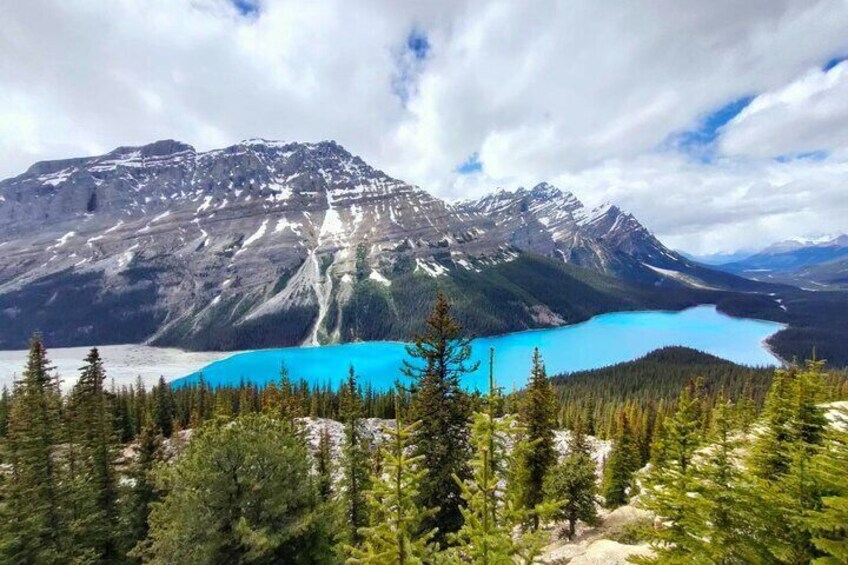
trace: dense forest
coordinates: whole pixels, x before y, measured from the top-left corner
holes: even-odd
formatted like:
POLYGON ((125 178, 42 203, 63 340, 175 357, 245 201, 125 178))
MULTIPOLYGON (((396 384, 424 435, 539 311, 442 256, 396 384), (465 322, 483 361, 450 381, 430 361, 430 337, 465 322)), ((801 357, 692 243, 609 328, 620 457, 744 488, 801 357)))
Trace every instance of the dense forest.
POLYGON ((848 561, 848 427, 828 425, 839 413, 826 413, 822 403, 848 398, 848 375, 812 361, 777 370, 746 368, 685 348, 666 348, 636 361, 594 371, 549 377, 538 351, 528 358, 527 387, 504 396, 491 379, 487 393, 468 393, 460 386, 463 375, 472 370, 469 340, 444 295, 439 294, 403 365, 410 384, 380 393, 359 385, 354 366, 339 388, 313 387, 282 370, 279 382, 260 388, 250 383, 214 389, 203 383, 173 388, 162 380, 149 391, 142 384, 114 389, 96 349, 91 350, 73 388, 63 395, 40 336, 34 336, 23 377, 0 397, 0 563, 344 563, 357 564, 538 563, 558 523, 570 539, 581 525, 597 524, 608 509, 630 504, 662 518, 631 532, 632 540, 651 544, 643 563, 840 563, 848 561), (341 450, 334 453, 326 426, 316 444, 307 438, 303 423, 310 418, 328 418, 341 422, 341 450), (591 436, 612 441, 600 475, 588 447, 591 436), (365 418, 385 419, 381 439, 375 443, 366 433, 365 418), (564 454, 554 444, 558 427, 572 430, 564 454))

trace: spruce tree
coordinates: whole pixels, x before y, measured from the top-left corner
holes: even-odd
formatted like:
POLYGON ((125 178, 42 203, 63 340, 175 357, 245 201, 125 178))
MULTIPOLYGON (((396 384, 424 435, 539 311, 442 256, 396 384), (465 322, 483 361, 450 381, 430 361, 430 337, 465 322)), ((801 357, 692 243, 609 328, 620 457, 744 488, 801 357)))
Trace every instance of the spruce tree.
POLYGON ((0 527, 0 556, 9 563, 62 563, 66 561, 66 529, 62 514, 63 498, 61 469, 54 452, 60 440, 61 410, 61 399, 58 380, 52 372, 41 337, 36 334, 31 340, 27 363, 21 380, 16 382, 10 409, 6 444, 11 473, 3 485, 0 527))
POLYGON ((803 367, 792 371, 793 377, 788 386, 788 418, 781 427, 785 432, 785 441, 781 444, 774 442, 775 433, 768 426, 758 441, 754 451, 761 457, 770 446, 779 445, 782 452, 787 454, 788 460, 782 464, 783 470, 769 475, 760 475, 764 483, 760 488, 770 511, 762 542, 767 544, 774 558, 786 562, 806 562, 819 555, 806 521, 807 516, 821 509, 824 489, 814 463, 821 452, 827 422, 822 409, 817 403, 821 390, 823 365, 816 361, 810 361, 803 367))
POLYGON ((843 409, 834 413, 835 424, 829 431, 825 441, 824 447, 814 461, 814 471, 821 487, 822 499, 821 507, 810 513, 806 519, 806 529, 812 533, 812 544, 825 555, 814 561, 819 565, 834 565, 848 562, 848 481, 845 476, 848 471, 848 410, 843 409))
MULTIPOLYGON (((554 428, 556 424, 556 399, 554 391, 548 379, 538 348, 533 353, 530 380, 519 407, 518 419, 523 431, 521 440, 528 447, 521 451, 522 459, 518 463, 521 470, 519 474, 522 507, 530 511, 543 502, 544 493, 544 481, 550 469, 556 462, 556 452, 554 444, 554 428)), ((539 528, 539 515, 531 514, 532 529, 539 528)))
POLYGON ((368 512, 365 493, 370 488, 369 461, 369 449, 361 427, 361 399, 354 369, 350 366, 348 379, 344 386, 340 400, 340 413, 344 428, 344 441, 342 449, 342 481, 340 491, 342 496, 344 541, 347 545, 356 546, 361 542, 360 530, 368 524, 368 512))
POLYGON ((151 506, 148 538, 132 552, 133 556, 151 564, 285 563, 295 565, 314 565, 333 562, 333 555, 326 516, 310 477, 310 456, 305 446, 289 423, 259 414, 249 414, 230 421, 212 420, 196 431, 179 456, 170 465, 157 467, 154 473, 156 487, 165 493, 161 500, 151 506))
POLYGON ((0 394, 0 438, 6 437, 8 430, 8 423, 11 401, 10 393, 6 385, 4 385, 0 394))
POLYGON ((768 481, 774 481, 787 472, 792 456, 792 445, 795 440, 792 427, 794 396, 794 383, 798 372, 794 367, 788 370, 779 369, 775 371, 774 377, 766 399, 763 414, 763 431, 753 447, 751 457, 751 466, 757 476, 768 481))
POLYGON ((372 489, 366 494, 372 517, 371 525, 360 530, 363 540, 360 547, 348 547, 351 556, 348 560, 349 565, 422 565, 429 562, 436 549, 434 541, 436 529, 424 530, 424 525, 437 510, 422 508, 418 503, 421 486, 428 471, 423 467, 426 458, 422 455, 410 455, 410 441, 417 435, 420 422, 405 426, 398 409, 395 428, 386 427, 384 432, 388 437, 380 447, 381 472, 372 476, 372 489))
POLYGON ((133 401, 133 413, 134 429, 139 435, 149 419, 148 416, 149 409, 147 392, 141 377, 137 377, 136 384, 133 390, 134 394, 133 401))
POLYGON ((471 461, 472 474, 462 482, 457 477, 466 506, 461 508, 464 520, 462 528, 450 538, 455 543, 445 557, 464 562, 486 565, 513 565, 519 557, 531 563, 540 548, 540 536, 533 534, 513 535, 514 528, 524 521, 528 513, 516 506, 508 495, 508 487, 510 462, 506 442, 514 427, 514 420, 510 417, 496 419, 495 415, 503 400, 494 382, 493 363, 494 353, 492 349, 490 356, 489 393, 485 399, 485 411, 475 412, 471 426, 471 440, 474 455, 471 461))
POLYGON ((421 423, 416 427, 413 442, 415 453, 423 458, 423 467, 427 472, 420 486, 418 504, 425 508, 439 508, 434 515, 428 517, 423 527, 425 532, 437 528, 437 542, 444 544, 447 534, 455 532, 461 527, 463 519, 460 508, 464 505, 455 476, 463 482, 469 475, 469 436, 467 427, 470 416, 470 401, 461 384, 462 376, 477 369, 477 364, 470 364, 471 352, 470 342, 463 334, 462 327, 451 317, 451 307, 443 293, 439 292, 433 310, 427 318, 425 333, 416 336, 407 352, 411 360, 404 360, 403 373, 413 380, 411 408, 412 417, 421 423))
POLYGON ((156 464, 163 459, 162 446, 162 438, 152 421, 148 420, 144 427, 138 440, 138 445, 135 459, 130 467, 129 474, 132 479, 132 486, 128 494, 124 508, 125 516, 125 545, 128 550, 147 537, 148 531, 148 519, 154 502, 159 499, 152 474, 156 464))
POLYGON ((98 349, 93 347, 87 356, 79 378, 71 393, 69 426, 77 476, 73 489, 80 513, 76 522, 78 546, 90 548, 98 560, 112 561, 116 556, 116 528, 118 488, 115 466, 117 451, 117 442, 110 396, 104 389, 105 373, 98 349))
POLYGON ((331 442, 329 430, 326 426, 321 429, 316 457, 316 470, 318 481, 318 492, 320 497, 323 502, 328 502, 332 494, 332 465, 331 442))
POLYGON ((639 504, 667 521, 667 526, 655 532, 654 537, 658 562, 665 562, 698 554, 701 550, 699 544, 703 543, 699 537, 691 533, 696 528, 700 515, 696 512, 692 494, 698 488, 693 461, 696 451, 703 443, 701 432, 701 401, 696 384, 692 382, 680 395, 675 413, 664 421, 664 459, 648 476, 639 504))
POLYGON ((583 432, 581 420, 578 418, 569 442, 568 452, 564 460, 553 467, 545 480, 544 489, 545 496, 550 500, 558 501, 559 505, 553 517, 568 522, 567 534, 569 539, 574 538, 577 522, 581 521, 589 525, 596 525, 599 521, 596 506, 598 491, 595 462, 591 457, 586 438, 583 432))
POLYGON ((734 406, 721 393, 713 409, 710 433, 708 439, 709 444, 701 458, 695 461, 694 474, 698 483, 698 497, 693 500, 693 504, 689 535, 685 540, 700 542, 692 549, 716 563, 762 562, 765 558, 765 552, 752 535, 753 526, 758 522, 755 509, 760 502, 750 481, 742 469, 739 452, 742 442, 734 428, 748 426, 746 413, 734 415, 734 406))
POLYGON ((165 381, 163 377, 160 377, 158 384, 153 391, 153 418, 157 427, 164 437, 169 438, 173 431, 173 426, 175 411, 173 393, 170 387, 165 381))
POLYGON ((618 422, 615 436, 612 443, 612 448, 607 459, 604 471, 604 479, 602 487, 602 493, 607 507, 612 508, 625 504, 628 500, 628 490, 631 486, 633 473, 639 469, 640 457, 638 447, 626 412, 620 411, 617 418, 618 422))
POLYGON ((733 405, 720 394, 711 418, 710 445, 699 451, 694 450, 692 439, 697 437, 697 432, 687 433, 695 428, 693 424, 697 411, 692 408, 693 397, 684 392, 675 414, 666 420, 669 432, 668 455, 661 467, 653 468, 648 476, 639 504, 658 515, 663 521, 663 527, 649 531, 654 555, 638 559, 640 563, 759 563, 771 561, 764 547, 755 540, 760 518, 755 509, 762 503, 757 492, 746 478, 740 464, 738 450, 740 442, 734 431, 733 405))

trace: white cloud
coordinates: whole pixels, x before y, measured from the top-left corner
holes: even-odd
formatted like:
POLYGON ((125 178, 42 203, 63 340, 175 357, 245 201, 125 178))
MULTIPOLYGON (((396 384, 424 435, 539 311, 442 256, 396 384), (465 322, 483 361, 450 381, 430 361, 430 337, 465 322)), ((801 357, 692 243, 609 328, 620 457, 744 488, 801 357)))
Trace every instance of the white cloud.
POLYGON ((816 151, 827 151, 848 147, 848 60, 826 71, 814 69, 787 85, 759 95, 737 116, 724 127, 721 143, 722 152, 728 154, 762 157, 770 157, 816 151))
POLYGON ((709 164, 690 160, 682 156, 656 154, 625 161, 612 161, 577 174, 560 176, 556 180, 561 186, 571 186, 589 205, 608 200, 633 213, 669 246, 698 253, 760 248, 796 234, 845 231, 848 214, 848 200, 845 196, 845 182, 848 177, 848 154, 820 161, 798 160, 783 163, 772 160, 753 161, 725 158, 709 164))
POLYGON ((589 202, 604 195, 630 209, 670 243, 706 252, 807 231, 804 221, 848 230, 836 217, 838 188, 846 185, 845 73, 813 71, 832 56, 848 53, 848 7, 842 0, 650 1, 619 3, 614 9, 591 0, 526 4, 495 0, 438 1, 423 3, 363 0, 261 0, 258 13, 243 18, 230 0, 30 0, 6 3, 0 37, 0 177, 19 173, 35 160, 104 152, 114 147, 170 137, 207 149, 254 137, 293 140, 335 139, 381 169, 449 198, 478 195, 494 187, 556 180, 589 202), (674 133, 694 127, 704 115, 742 96, 760 94, 750 108, 725 127, 719 146, 727 157, 703 164, 659 147, 674 133), (412 30, 426 33, 430 48, 425 62, 402 51, 412 30), (827 160, 775 163, 774 155, 828 148, 827 160), (477 152, 484 171, 470 175, 458 175, 455 167, 477 152), (398 77, 407 80, 407 101, 398 96, 398 77))

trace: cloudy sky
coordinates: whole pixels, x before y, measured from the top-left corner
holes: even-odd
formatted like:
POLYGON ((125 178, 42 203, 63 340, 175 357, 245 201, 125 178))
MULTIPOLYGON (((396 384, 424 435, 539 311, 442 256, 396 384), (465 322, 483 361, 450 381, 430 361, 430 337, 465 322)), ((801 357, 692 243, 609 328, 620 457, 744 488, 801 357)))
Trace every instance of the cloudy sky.
POLYGON ((845 0, 653 0, 606 3, 595 0, 563 0, 556 2, 341 0, 0 0, 0 178, 18 174, 36 160, 103 153, 117 146, 173 137, 205 150, 256 137, 300 141, 334 139, 375 166, 447 199, 475 197, 499 186, 512 188, 545 180, 570 190, 589 205, 609 200, 631 211, 670 246, 699 254, 758 247, 790 236, 848 231, 848 4, 845 0))

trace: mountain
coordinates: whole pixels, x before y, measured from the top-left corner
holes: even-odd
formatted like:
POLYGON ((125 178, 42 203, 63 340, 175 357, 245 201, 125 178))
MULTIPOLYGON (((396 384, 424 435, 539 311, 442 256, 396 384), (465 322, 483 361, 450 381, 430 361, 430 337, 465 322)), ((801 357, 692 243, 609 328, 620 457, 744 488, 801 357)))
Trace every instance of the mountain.
POLYGON ((705 265, 712 266, 741 261, 748 258, 756 252, 753 251, 742 250, 730 252, 721 252, 706 254, 695 254, 679 250, 678 251, 681 255, 689 259, 705 265))
POLYGON ((375 339, 409 339, 417 330, 438 287, 450 294, 467 329, 478 335, 572 323, 606 311, 651 308, 678 309, 700 303, 726 301, 728 311, 785 321, 784 311, 774 297, 763 298, 764 285, 702 266, 665 247, 635 217, 610 204, 589 210, 573 195, 543 182, 531 189, 501 190, 478 200, 451 204, 375 169, 334 142, 299 143, 253 140, 202 153, 182 142, 167 140, 140 147, 122 147, 101 156, 35 163, 26 173, 0 182, 0 349, 19 348, 33 331, 41 331, 52 346, 142 342, 195 349, 234 349, 375 339))
POLYGON ((848 288, 848 235, 843 234, 809 238, 797 238, 773 244, 762 251, 743 260, 719 265, 715 268, 756 280, 791 284, 812 290, 848 288))

